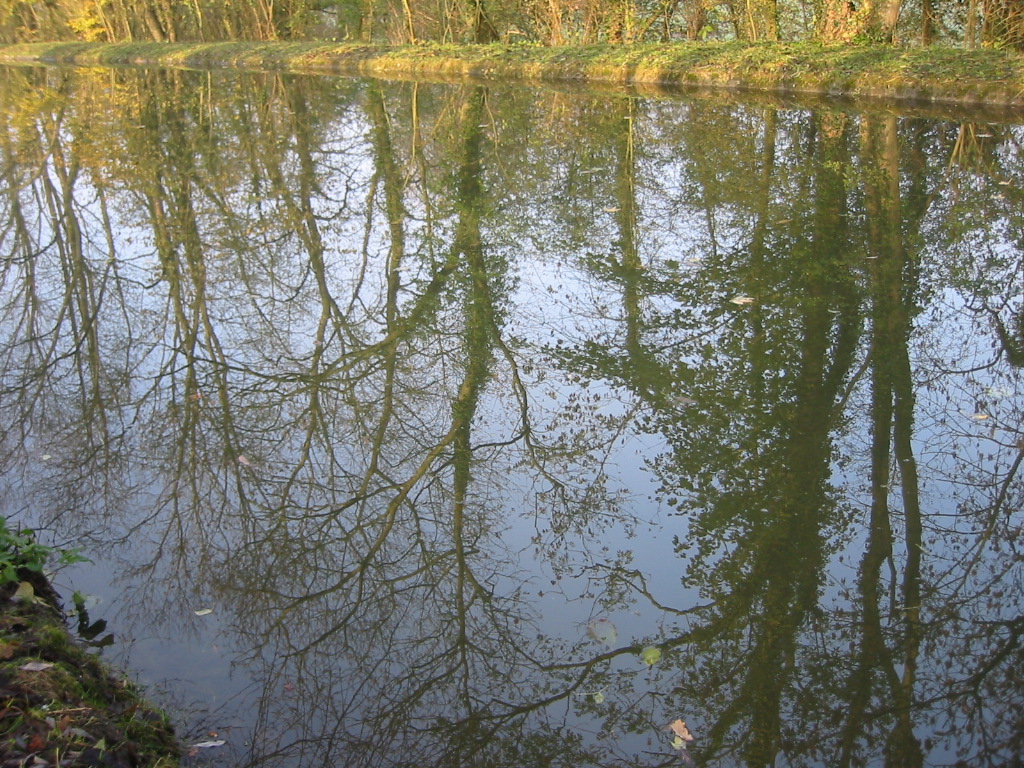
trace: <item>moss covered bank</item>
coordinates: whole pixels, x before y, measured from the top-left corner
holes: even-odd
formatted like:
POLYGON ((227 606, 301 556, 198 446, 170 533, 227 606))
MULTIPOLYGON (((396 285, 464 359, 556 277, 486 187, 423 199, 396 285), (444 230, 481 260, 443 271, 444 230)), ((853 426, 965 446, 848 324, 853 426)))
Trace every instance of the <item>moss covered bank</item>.
POLYGON ((531 45, 486 45, 464 46, 423 45, 399 47, 314 43, 240 43, 199 44, 133 43, 116 44, 36 43, 0 47, 0 62, 91 65, 153 65, 192 68, 228 67, 319 73, 360 74, 382 77, 432 77, 602 83, 666 88, 707 87, 804 95, 995 108, 1024 112, 1024 56, 1009 51, 808 44, 683 43, 650 45, 556 48, 531 45))
POLYGON ((22 569, 17 580, 0 585, 0 766, 59 766, 66 768, 85 766, 105 766, 111 768, 168 768, 179 764, 179 746, 165 717, 145 702, 133 685, 109 668, 71 636, 52 589, 38 572, 22 569))

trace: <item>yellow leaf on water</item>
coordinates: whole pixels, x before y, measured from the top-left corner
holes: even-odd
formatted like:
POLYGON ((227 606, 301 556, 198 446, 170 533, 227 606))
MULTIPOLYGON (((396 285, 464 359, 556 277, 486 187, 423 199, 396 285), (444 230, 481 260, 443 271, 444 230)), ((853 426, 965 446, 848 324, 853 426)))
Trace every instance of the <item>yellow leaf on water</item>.
POLYGON ((643 648, 640 655, 642 661, 649 666, 652 666, 660 660, 662 655, 660 648, 653 646, 648 646, 643 648))

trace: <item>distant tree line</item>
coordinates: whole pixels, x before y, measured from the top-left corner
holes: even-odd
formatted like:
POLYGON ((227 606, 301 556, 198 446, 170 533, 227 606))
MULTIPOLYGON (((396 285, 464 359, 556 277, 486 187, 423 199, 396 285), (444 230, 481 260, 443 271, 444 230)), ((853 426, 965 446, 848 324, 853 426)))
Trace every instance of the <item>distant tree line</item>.
POLYGON ((506 0, 199 0, 0 0, 0 41, 78 40, 103 41, 341 40, 398 44, 422 42, 530 42, 550 45, 724 39, 755 41, 890 42, 1024 48, 1024 4, 1019 0, 506 0))

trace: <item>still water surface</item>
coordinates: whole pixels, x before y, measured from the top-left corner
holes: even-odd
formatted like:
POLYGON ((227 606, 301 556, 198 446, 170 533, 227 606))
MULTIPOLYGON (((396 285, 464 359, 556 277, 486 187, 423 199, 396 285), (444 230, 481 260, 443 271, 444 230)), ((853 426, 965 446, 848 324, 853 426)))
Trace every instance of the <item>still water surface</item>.
POLYGON ((194 750, 185 764, 220 766, 525 766, 1004 765, 1020 758, 1024 737, 1022 518, 1024 439, 1024 127, 904 116, 891 112, 495 87, 154 71, 6 69, 0 79, 0 512, 58 546, 80 546, 93 562, 61 572, 58 585, 90 594, 90 617, 107 619, 117 641, 103 655, 130 668, 174 717, 186 742, 226 742, 194 750), (675 720, 685 721, 694 741, 673 743, 675 720))

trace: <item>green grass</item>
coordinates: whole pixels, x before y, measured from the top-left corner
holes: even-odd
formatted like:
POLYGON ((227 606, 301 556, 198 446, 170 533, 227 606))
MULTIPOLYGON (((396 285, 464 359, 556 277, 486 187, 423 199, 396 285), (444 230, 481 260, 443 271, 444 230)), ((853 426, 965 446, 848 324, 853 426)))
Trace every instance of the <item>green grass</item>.
POLYGON ((130 43, 126 44, 40 43, 0 47, 0 62, 94 65, 155 65, 203 69, 228 67, 249 69, 372 75, 384 77, 431 77, 608 83, 662 87, 696 86, 736 88, 799 94, 853 97, 1024 109, 1024 56, 1005 51, 872 46, 799 44, 688 43, 623 46, 545 47, 531 44, 384 46, 318 43, 130 43))

